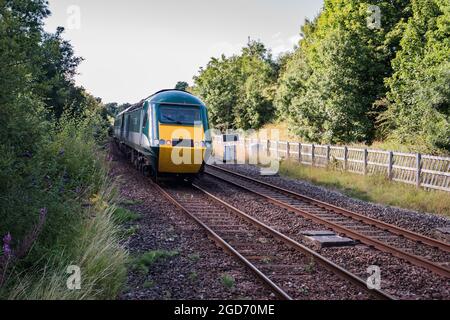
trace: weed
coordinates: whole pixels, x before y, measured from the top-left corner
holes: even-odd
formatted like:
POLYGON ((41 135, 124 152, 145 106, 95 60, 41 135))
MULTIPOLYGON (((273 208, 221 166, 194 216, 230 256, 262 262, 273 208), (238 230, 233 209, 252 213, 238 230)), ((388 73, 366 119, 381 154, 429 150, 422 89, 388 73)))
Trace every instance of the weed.
POLYGON ((231 290, 235 285, 235 279, 231 276, 227 274, 222 274, 220 280, 221 278, 221 282, 227 289, 231 290))
POLYGON ((195 263, 196 262, 200 260, 200 254, 198 253, 192 253, 194 254, 190 254, 188 257, 189 260, 195 263))
POLYGON ((312 258, 311 258, 309 263, 305 265, 304 270, 305 272, 309 273, 313 273, 313 272, 315 268, 315 260, 312 258))
POLYGON ((140 229, 139 225, 134 225, 136 226, 132 226, 122 231, 123 238, 129 238, 135 235, 140 229))
POLYGON ((143 285, 143 286, 145 289, 149 289, 154 288, 156 284, 155 283, 153 280, 150 280, 146 281, 143 285))
POLYGON ((122 224, 139 220, 141 217, 139 214, 131 211, 122 207, 117 207, 114 212, 114 216, 118 223, 122 224))
POLYGON ((143 254, 139 257, 135 258, 132 264, 133 269, 145 274, 149 273, 149 269, 154 263, 160 262, 178 255, 180 252, 176 251, 156 250, 154 251, 150 251, 143 254))
POLYGON ((299 293, 305 296, 309 295, 309 289, 307 287, 303 286, 298 289, 299 293))
POLYGON ((120 203, 120 205, 125 206, 130 206, 142 204, 143 202, 142 200, 138 200, 126 199, 127 200, 122 200, 120 203))
POLYGON ((266 264, 268 264, 273 260, 269 257, 265 257, 260 261, 266 264))
POLYGON ((190 272, 189 276, 189 280, 193 282, 197 280, 198 278, 198 273, 194 271, 193 271, 191 272, 190 272))

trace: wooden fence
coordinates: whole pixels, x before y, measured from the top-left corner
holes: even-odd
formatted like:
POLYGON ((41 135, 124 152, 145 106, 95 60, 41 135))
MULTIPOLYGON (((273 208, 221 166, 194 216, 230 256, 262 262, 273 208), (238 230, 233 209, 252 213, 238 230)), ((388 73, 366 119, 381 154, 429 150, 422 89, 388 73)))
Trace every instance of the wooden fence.
MULTIPOLYGON (((297 161, 302 164, 320 167, 329 167, 364 175, 373 174, 380 174, 385 175, 391 180, 420 187, 450 192, 450 157, 441 157, 425 155, 418 153, 405 153, 362 148, 355 148, 344 146, 321 145, 280 141, 242 139, 237 142, 232 142, 246 154, 250 154, 256 150, 262 150, 269 156, 278 159, 288 159, 297 161)), ((215 148, 223 146, 223 139, 219 136, 214 138, 215 148)))

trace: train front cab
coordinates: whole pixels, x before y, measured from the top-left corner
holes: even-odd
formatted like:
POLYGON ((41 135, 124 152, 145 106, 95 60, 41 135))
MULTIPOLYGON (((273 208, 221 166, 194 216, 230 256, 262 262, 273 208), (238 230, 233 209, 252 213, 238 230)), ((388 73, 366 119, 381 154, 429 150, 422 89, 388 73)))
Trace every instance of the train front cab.
POLYGON ((208 123, 206 107, 203 105, 192 105, 169 103, 160 103, 154 105, 155 119, 154 131, 154 136, 158 137, 155 142, 157 149, 157 160, 154 164, 157 169, 156 174, 158 178, 165 177, 178 177, 191 179, 203 171, 207 151, 210 147, 211 140, 208 136, 208 123))

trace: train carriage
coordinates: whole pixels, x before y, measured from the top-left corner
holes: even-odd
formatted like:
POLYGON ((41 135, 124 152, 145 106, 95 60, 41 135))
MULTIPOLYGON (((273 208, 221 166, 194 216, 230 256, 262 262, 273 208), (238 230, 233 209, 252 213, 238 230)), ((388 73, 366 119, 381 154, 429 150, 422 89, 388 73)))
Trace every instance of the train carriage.
POLYGON ((114 137, 121 150, 125 152, 137 168, 146 174, 150 175, 156 180, 161 177, 177 177, 190 180, 203 171, 206 158, 211 150, 211 137, 209 133, 209 127, 207 109, 203 102, 193 95, 184 91, 174 90, 162 90, 123 111, 116 116, 114 127, 114 137))

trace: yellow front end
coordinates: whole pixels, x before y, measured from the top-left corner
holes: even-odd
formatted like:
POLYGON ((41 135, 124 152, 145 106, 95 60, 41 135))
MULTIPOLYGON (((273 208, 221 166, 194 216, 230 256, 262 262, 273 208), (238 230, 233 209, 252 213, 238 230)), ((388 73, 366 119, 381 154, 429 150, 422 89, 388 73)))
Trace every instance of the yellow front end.
POLYGON ((186 126, 166 124, 159 124, 159 139, 167 142, 160 145, 159 150, 158 172, 162 173, 195 174, 199 172, 202 166, 206 152, 206 148, 202 145, 202 141, 205 141, 204 129, 202 125, 194 126, 186 126), (174 142, 179 140, 188 141, 193 141, 193 147, 185 146, 174 146, 174 142))

